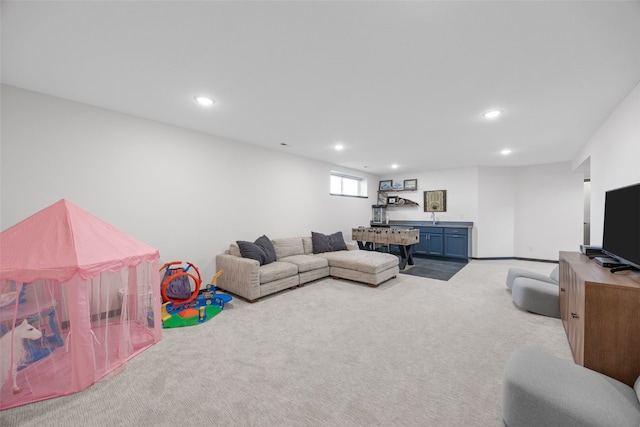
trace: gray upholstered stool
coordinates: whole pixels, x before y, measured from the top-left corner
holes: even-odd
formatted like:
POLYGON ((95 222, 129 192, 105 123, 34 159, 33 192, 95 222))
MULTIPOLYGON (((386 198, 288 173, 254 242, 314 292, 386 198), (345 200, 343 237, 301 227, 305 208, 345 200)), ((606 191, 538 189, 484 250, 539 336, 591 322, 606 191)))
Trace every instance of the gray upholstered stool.
POLYGON ((596 427, 602 426, 635 427, 640 426, 640 403, 637 396, 640 391, 640 377, 635 385, 635 389, 621 382, 573 363, 533 349, 526 348, 515 351, 506 365, 503 382, 502 412, 504 421, 509 427, 523 426, 596 427))
POLYGON ((559 295, 559 286, 544 281, 523 277, 519 277, 514 280, 512 288, 512 297, 515 304, 527 311, 551 317, 560 318, 559 295))
POLYGON ((510 268, 507 275, 506 284, 507 288, 512 289, 513 284, 514 280, 520 277, 524 277, 534 279, 545 282, 558 285, 559 279, 559 266, 556 266, 548 276, 541 273, 534 272, 527 270, 519 268, 510 268))

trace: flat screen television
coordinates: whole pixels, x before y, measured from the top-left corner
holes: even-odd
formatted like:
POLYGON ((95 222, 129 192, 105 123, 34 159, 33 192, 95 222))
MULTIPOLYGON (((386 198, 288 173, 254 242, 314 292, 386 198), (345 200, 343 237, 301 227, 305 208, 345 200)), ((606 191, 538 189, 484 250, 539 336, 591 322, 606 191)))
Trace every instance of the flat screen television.
POLYGON ((602 251, 609 256, 615 259, 626 266, 613 268, 612 272, 633 268, 640 269, 640 183, 629 186, 607 191, 605 195, 605 206, 602 251))

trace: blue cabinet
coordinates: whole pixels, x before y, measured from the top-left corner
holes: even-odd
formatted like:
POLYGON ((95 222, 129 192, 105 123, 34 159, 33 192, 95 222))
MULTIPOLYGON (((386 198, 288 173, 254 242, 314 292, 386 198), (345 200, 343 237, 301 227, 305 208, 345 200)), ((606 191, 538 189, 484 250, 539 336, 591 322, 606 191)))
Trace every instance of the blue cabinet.
POLYGON ((468 230, 465 228, 446 228, 444 236, 444 256, 455 258, 468 258, 468 230))
POLYGON ((439 227, 435 226, 419 226, 420 232, 420 241, 413 248, 414 254, 469 259, 469 235, 468 228, 439 227))
POLYGON ((414 253, 417 254, 439 256, 444 256, 444 248, 443 229, 439 227, 429 228, 431 227, 424 228, 420 227, 420 242, 414 246, 414 253))

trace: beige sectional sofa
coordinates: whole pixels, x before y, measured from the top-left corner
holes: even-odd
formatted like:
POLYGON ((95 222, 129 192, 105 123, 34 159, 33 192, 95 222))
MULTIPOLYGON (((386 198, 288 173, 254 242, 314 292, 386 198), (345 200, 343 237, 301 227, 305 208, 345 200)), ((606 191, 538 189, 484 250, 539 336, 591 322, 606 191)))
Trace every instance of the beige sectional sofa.
POLYGON ((355 243, 346 242, 347 250, 313 254, 312 237, 302 237, 271 239, 276 255, 276 261, 263 265, 255 259, 242 257, 238 244, 233 242, 223 254, 216 255, 216 269, 225 271, 218 279, 216 285, 219 289, 227 291, 254 302, 260 298, 288 288, 292 289, 312 281, 329 276, 361 282, 376 288, 380 283, 395 277, 399 274, 399 258, 390 254, 363 250, 359 250, 355 243))

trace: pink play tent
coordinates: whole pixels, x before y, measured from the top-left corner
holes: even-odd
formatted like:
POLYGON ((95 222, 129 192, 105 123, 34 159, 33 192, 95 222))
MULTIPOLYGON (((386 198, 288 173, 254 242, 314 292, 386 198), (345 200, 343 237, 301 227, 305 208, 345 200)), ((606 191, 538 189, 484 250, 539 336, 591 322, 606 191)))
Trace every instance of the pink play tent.
POLYGON ((63 199, 2 232, 0 236, 0 378, 0 410, 80 391, 124 366, 125 362, 161 339, 160 292, 157 250, 123 233, 94 216, 63 199), (11 371, 12 366, 17 366, 16 384, 14 388, 11 371), (28 332, 27 324, 34 327, 28 332))

